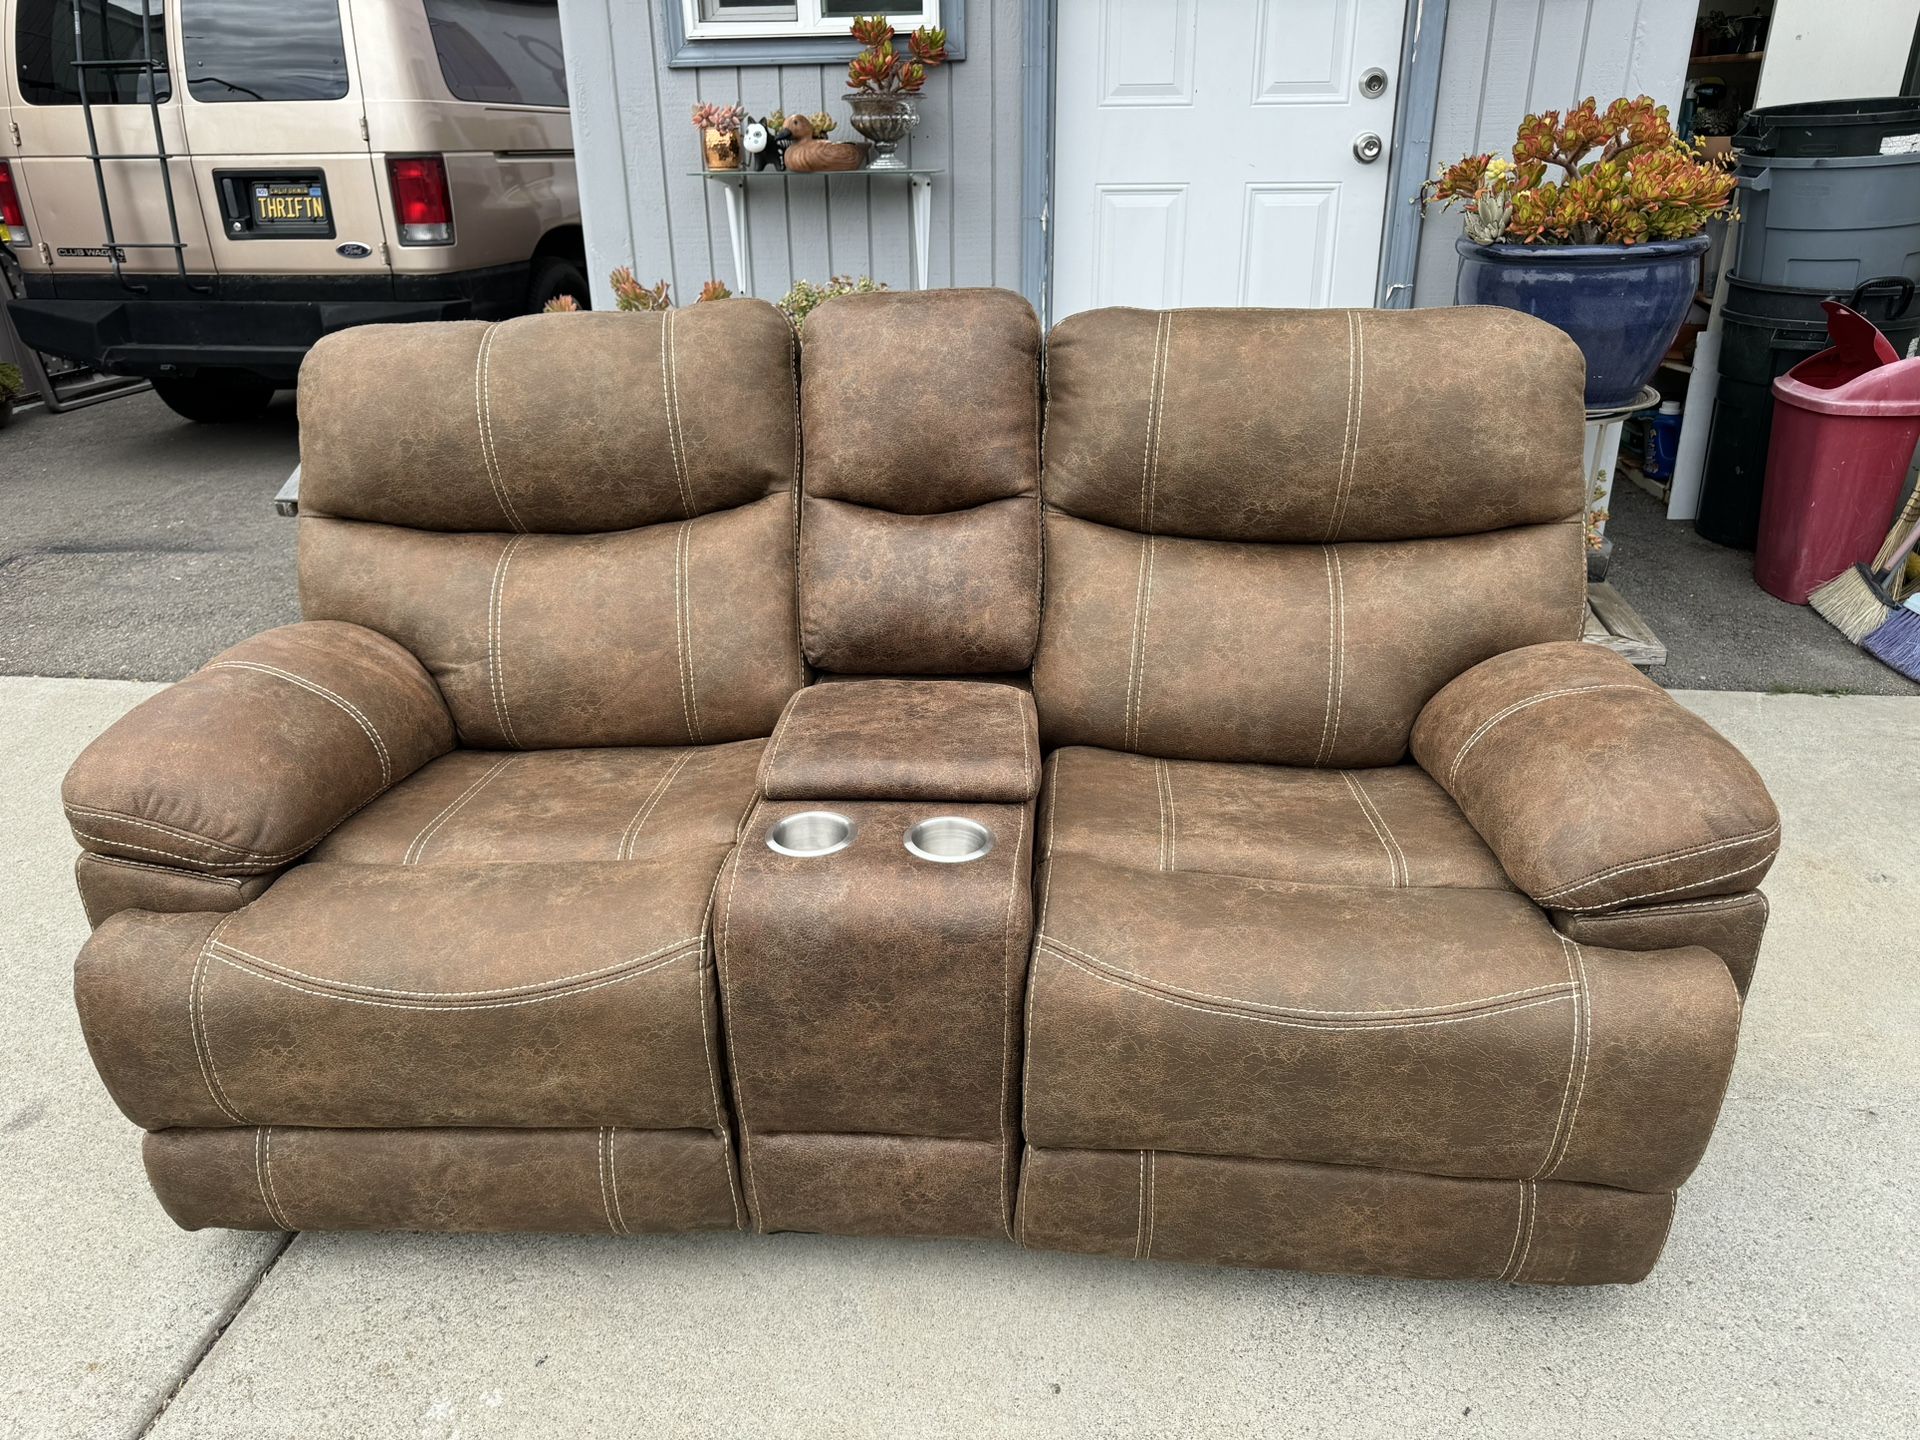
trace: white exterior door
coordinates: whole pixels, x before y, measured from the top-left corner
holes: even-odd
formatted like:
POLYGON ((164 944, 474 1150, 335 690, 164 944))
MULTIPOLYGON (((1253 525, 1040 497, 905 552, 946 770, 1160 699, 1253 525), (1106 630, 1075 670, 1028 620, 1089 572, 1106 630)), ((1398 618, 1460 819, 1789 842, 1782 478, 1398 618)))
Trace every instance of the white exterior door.
POLYGON ((1100 306, 1371 306, 1375 298, 1406 0, 1059 0, 1053 212, 1053 318, 1100 306))

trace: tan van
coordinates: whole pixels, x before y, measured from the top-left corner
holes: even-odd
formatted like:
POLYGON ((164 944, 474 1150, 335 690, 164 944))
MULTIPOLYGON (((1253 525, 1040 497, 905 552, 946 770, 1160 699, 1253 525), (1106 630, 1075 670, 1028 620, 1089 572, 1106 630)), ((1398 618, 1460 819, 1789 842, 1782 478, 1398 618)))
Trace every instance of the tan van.
POLYGON ((566 292, 587 303, 583 243, 556 0, 0 0, 0 237, 21 263, 26 296, 12 305, 18 333, 34 348, 119 373, 150 377, 168 405, 191 420, 219 420, 255 414, 294 379, 304 352, 324 334, 361 323, 513 316, 566 292))

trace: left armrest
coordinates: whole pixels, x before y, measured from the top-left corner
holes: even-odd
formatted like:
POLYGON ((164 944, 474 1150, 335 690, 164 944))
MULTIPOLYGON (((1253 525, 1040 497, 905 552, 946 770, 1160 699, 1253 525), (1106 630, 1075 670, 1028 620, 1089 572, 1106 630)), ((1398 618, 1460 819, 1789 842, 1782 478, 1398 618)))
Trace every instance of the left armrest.
POLYGON ((1552 642, 1508 652, 1475 666, 1442 689, 1423 709, 1412 732, 1413 757, 1456 801, 1518 886, 1544 907, 1581 914, 1752 890, 1778 853, 1779 813, 1755 769, 1724 737, 1611 651, 1581 642, 1552 642))
POLYGON ((767 799, 925 800, 1025 803, 1038 792, 1040 773, 1036 710, 1030 693, 1009 684, 967 680, 872 680, 823 682, 794 694, 776 727, 762 765, 761 788, 767 799))

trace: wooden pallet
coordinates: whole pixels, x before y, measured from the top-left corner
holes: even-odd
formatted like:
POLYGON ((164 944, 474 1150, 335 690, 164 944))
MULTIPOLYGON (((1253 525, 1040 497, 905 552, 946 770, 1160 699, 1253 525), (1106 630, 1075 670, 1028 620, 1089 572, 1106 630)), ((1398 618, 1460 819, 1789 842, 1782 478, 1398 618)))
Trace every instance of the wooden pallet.
POLYGON ((1613 650, 1634 665, 1644 667, 1663 665, 1667 659, 1667 648, 1638 613, 1609 582, 1588 583, 1584 640, 1613 650))

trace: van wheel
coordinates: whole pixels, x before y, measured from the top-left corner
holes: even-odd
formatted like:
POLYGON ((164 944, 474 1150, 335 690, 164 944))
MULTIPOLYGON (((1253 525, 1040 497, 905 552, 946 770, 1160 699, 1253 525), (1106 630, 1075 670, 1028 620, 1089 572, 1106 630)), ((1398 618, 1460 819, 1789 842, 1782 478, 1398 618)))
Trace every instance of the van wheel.
POLYGON ((189 378, 157 378, 151 383, 161 400, 179 416, 197 423, 221 423, 254 419, 264 412, 272 400, 277 387, 270 379, 249 372, 234 370, 204 370, 189 378))
POLYGON ((535 259, 532 266, 527 305, 528 313, 539 313, 549 301, 561 295, 571 295, 583 310, 591 308, 590 286, 582 263, 563 256, 543 256, 535 259))

